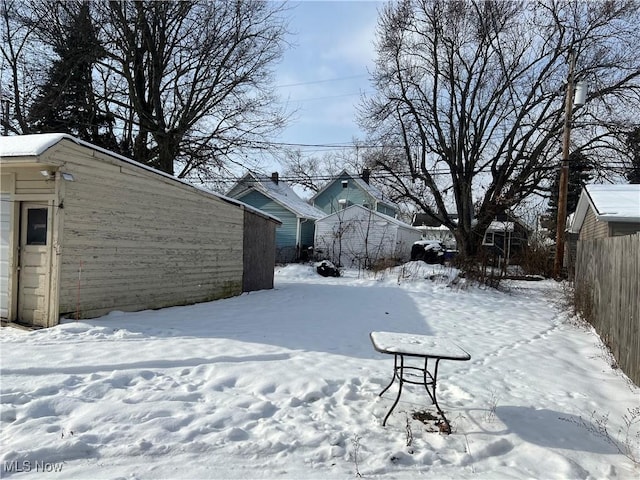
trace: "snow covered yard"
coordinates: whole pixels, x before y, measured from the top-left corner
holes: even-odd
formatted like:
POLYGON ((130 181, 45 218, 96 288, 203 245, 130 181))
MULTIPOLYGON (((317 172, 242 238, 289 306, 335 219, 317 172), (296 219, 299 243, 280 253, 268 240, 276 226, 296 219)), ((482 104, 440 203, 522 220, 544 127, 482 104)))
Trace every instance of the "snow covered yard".
POLYGON ((45 478, 116 478, 139 479, 174 478, 354 478, 358 472, 365 478, 546 478, 638 478, 640 470, 621 450, 638 459, 638 423, 633 424, 627 440, 624 422, 639 405, 638 390, 620 372, 612 369, 595 333, 574 324, 560 306, 561 286, 553 281, 515 282, 509 293, 473 288, 450 288, 440 274, 451 274, 441 267, 412 262, 394 271, 365 278, 350 270, 341 278, 322 278, 309 266, 293 265, 277 269, 275 289, 210 303, 134 313, 115 312, 100 319, 65 323, 52 329, 30 332, 7 328, 1 329, 1 476, 20 479, 38 471, 49 472, 45 478), (471 354, 470 362, 441 362, 437 397, 454 430, 450 436, 438 434, 432 422, 425 424, 411 417, 414 412, 434 411, 424 390, 409 385, 385 428, 380 425, 394 398, 397 385, 380 398, 378 394, 391 378, 393 358, 374 351, 367 334, 376 329, 451 337, 471 354))

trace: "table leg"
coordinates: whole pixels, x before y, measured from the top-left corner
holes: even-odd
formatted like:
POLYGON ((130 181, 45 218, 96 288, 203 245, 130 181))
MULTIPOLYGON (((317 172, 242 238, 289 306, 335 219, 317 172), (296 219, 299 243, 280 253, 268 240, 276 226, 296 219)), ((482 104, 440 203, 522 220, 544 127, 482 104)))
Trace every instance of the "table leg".
MULTIPOLYGON (((428 358, 425 358, 425 361, 423 371, 423 383, 426 390, 433 404, 437 404, 435 393, 435 384, 436 380, 435 377, 436 373, 432 376, 428 369, 428 358), (429 390, 429 385, 431 385, 433 389, 429 390)), ((437 360, 436 362, 436 371, 437 373, 437 360)))
MULTIPOLYGON (((394 362, 394 379, 397 377, 399 381, 399 388, 397 396, 393 404, 386 415, 383 421, 382 426, 386 426, 386 422, 392 412, 398 403, 400 398, 404 381, 404 356, 396 354, 394 362), (400 372, 398 376, 397 372, 398 369, 397 364, 397 357, 400 356, 400 372)), ((389 388, 391 384, 381 393, 381 394, 389 388)))
POLYGON ((436 395, 436 388, 438 369, 440 359, 437 358, 434 371, 432 378, 432 392, 429 392, 429 389, 427 387, 427 391, 432 399, 432 400, 435 405, 438 412, 442 418, 442 421, 439 425, 441 433, 451 434, 451 427, 449 422, 444 413, 439 406, 436 395))
POLYGON ((393 374, 392 378, 390 382, 379 394, 379 396, 382 396, 391 386, 394 382, 397 375, 397 355, 394 355, 394 365, 393 374))
POLYGON ((433 372, 432 381, 432 394, 430 394, 431 397, 439 413, 444 417, 444 415, 438 404, 436 394, 436 387, 438 370, 440 359, 437 359, 435 365, 434 374, 433 372))

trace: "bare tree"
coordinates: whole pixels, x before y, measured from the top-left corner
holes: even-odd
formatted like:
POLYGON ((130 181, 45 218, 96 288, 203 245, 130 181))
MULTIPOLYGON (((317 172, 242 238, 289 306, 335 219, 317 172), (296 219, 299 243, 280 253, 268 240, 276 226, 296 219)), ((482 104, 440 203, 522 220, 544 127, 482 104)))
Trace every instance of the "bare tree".
POLYGON ((37 87, 48 68, 36 60, 41 57, 43 52, 38 53, 34 48, 35 43, 37 22, 32 21, 32 10, 20 0, 0 0, 1 37, 0 48, 0 99, 2 100, 3 116, 2 126, 5 131, 15 134, 23 134, 30 133, 27 117, 28 107, 33 101, 37 93, 37 87))
POLYGON ((558 168, 568 54, 573 49, 578 59, 576 78, 592 83, 585 107, 575 109, 573 130, 574 150, 603 160, 618 154, 622 144, 614 132, 631 123, 640 103, 639 3, 632 1, 580 2, 546 1, 532 2, 488 1, 405 0, 387 5, 379 18, 376 67, 372 77, 377 94, 362 101, 360 119, 373 141, 387 146, 376 162, 389 173, 393 188, 454 231, 461 253, 474 255, 486 229, 495 216, 521 204, 531 194, 546 194, 548 182, 558 168))
POLYGON ((356 146, 349 148, 327 151, 319 155, 305 155, 299 150, 288 150, 280 162, 284 168, 283 178, 293 185, 297 185, 311 192, 316 193, 329 181, 345 169, 355 174, 361 172, 366 163, 359 154, 356 146))
MULTIPOLYGON (((106 134, 120 153, 131 155, 137 160, 179 177, 206 176, 227 166, 232 162, 245 162, 243 155, 272 148, 268 138, 285 124, 288 116, 275 100, 272 85, 272 70, 283 54, 287 32, 286 5, 255 0, 205 1, 116 1, 100 0, 86 5, 98 29, 97 36, 108 55, 94 66, 93 77, 96 107, 107 118, 113 119, 106 134)), ((8 95, 16 108, 12 129, 15 133, 32 133, 20 109, 27 111, 33 99, 30 92, 43 85, 43 75, 57 59, 52 55, 41 54, 58 51, 67 37, 59 34, 64 25, 66 12, 74 2, 43 0, 2 0, 2 85, 12 85, 8 95)))
POLYGON ((104 65, 103 78, 114 90, 107 90, 113 104, 114 112, 126 126, 124 135, 131 144, 136 158, 164 171, 182 177, 194 172, 220 168, 236 155, 248 149, 262 148, 266 137, 284 125, 285 115, 275 104, 270 86, 272 69, 283 53, 286 26, 282 5, 254 0, 235 0, 220 2, 196 1, 172 2, 140 1, 111 1, 103 5, 104 32, 111 58, 104 65))
POLYGON ((640 184, 640 126, 637 126, 627 134, 627 144, 631 159, 630 164, 626 169, 625 176, 630 184, 640 184))

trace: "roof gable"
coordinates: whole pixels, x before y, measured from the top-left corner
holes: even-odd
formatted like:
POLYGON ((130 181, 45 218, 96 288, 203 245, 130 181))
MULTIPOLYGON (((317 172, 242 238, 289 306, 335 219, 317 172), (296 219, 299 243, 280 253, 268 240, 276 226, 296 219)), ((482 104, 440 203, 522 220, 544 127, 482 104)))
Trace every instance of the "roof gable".
POLYGON ((397 210, 397 205, 385 199, 383 193, 377 188, 369 183, 365 182, 360 176, 352 174, 345 169, 337 175, 323 186, 316 194, 312 196, 311 201, 312 201, 320 196, 335 183, 342 180, 346 177, 350 178, 357 187, 370 197, 375 200, 391 207, 397 210))
POLYGON ((326 215, 322 211, 310 205, 296 194, 294 190, 287 184, 281 181, 275 182, 270 176, 259 176, 251 172, 247 172, 232 188, 227 195, 237 198, 241 198, 251 191, 254 190, 269 198, 294 214, 298 217, 313 219, 318 219, 326 215))

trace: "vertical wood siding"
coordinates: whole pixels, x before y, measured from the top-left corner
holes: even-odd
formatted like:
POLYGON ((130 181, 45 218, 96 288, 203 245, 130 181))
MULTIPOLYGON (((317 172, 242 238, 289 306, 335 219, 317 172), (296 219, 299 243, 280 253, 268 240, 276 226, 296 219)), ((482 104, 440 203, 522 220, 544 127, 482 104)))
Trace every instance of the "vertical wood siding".
POLYGON ((575 301, 584 318, 592 324, 603 340, 611 349, 620 367, 636 385, 640 385, 640 281, 640 234, 598 239, 578 242, 575 279, 575 301))
POLYGON ((79 316, 83 318, 95 317, 114 309, 131 311, 206 301, 238 294, 242 291, 243 235, 243 209, 222 200, 123 162, 115 162, 102 153, 64 141, 56 151, 57 159, 65 161, 64 171, 73 174, 75 181, 66 183, 63 208, 64 222, 61 258, 59 313, 75 316, 79 307, 79 316))
POLYGON ((243 279, 243 291, 247 292, 257 290, 273 288, 273 284, 275 260, 275 230, 276 222, 272 221, 248 211, 245 211, 244 222, 244 235, 243 262, 244 266, 243 279))

